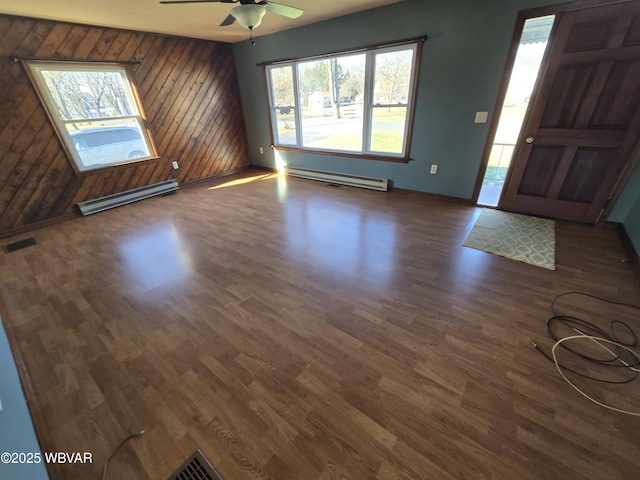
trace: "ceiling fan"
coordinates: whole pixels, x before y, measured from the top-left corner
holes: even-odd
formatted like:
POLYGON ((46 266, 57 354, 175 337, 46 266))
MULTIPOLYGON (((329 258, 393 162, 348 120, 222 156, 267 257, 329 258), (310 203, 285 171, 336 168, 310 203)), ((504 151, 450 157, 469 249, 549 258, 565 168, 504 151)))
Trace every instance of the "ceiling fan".
POLYGON ((272 13, 294 19, 300 17, 304 12, 304 10, 275 2, 264 0, 162 0, 160 4, 177 4, 200 3, 221 3, 240 4, 232 8, 228 16, 223 21, 219 26, 227 26, 232 24, 237 20, 240 25, 251 30, 259 26, 266 12, 272 13))

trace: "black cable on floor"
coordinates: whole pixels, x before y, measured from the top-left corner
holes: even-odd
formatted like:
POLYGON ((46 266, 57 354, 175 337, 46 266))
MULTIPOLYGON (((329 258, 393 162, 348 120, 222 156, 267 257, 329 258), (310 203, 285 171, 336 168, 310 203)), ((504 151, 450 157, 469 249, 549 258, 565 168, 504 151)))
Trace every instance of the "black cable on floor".
POLYGON ((556 310, 556 302, 562 297, 570 295, 577 295, 591 298, 604 303, 630 308, 640 311, 640 306, 628 303, 609 300, 592 294, 576 291, 569 291, 557 295, 551 300, 550 308, 552 316, 546 322, 546 329, 552 339, 566 350, 577 356, 594 363, 605 366, 628 369, 635 373, 628 379, 618 381, 600 378, 584 374, 564 365, 560 364, 550 355, 545 352, 533 341, 532 346, 546 358, 557 365, 558 367, 588 379, 609 384, 625 384, 634 381, 640 372, 640 358, 620 346, 629 347, 636 346, 638 342, 636 333, 627 323, 620 320, 612 320, 609 324, 609 333, 594 324, 578 317, 558 314, 556 310), (613 350, 605 349, 611 353, 611 358, 598 358, 578 352, 561 342, 555 333, 553 327, 554 323, 559 323, 575 331, 580 335, 587 337, 599 337, 611 343, 613 350), (629 343, 622 341, 616 333, 616 327, 622 327, 633 341, 629 343))

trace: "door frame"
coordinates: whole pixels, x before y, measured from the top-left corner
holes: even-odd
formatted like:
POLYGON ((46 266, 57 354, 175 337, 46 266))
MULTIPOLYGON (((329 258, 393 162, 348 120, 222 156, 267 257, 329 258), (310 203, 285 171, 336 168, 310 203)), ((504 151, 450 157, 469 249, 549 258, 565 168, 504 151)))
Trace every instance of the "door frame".
MULTIPOLYGON (((482 155, 482 159, 475 185, 471 202, 476 206, 488 164, 490 155, 497 131, 500 115, 513 69, 518 48, 526 19, 549 15, 557 15, 549 39, 549 44, 555 41, 559 15, 568 11, 603 6, 611 4, 625 3, 632 0, 577 0, 569 3, 545 6, 522 10, 518 12, 505 65, 501 79, 490 125, 482 155)), ((603 226, 623 191, 636 166, 640 163, 640 141, 636 146, 611 193, 596 223, 597 226, 603 226)), ((514 149, 511 163, 507 172, 503 188, 496 208, 500 209, 507 186, 511 178, 515 159, 521 147, 531 110, 535 102, 541 80, 546 73, 548 62, 549 49, 546 50, 531 96, 523 124, 514 149)))

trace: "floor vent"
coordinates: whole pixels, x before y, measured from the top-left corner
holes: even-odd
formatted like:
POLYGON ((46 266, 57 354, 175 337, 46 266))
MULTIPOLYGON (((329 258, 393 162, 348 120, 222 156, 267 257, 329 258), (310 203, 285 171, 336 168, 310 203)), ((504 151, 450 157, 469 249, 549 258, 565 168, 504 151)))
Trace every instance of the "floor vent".
POLYGON ((96 199, 78 203, 79 208, 84 216, 89 215, 120 206, 124 205, 155 196, 162 195, 174 192, 178 190, 179 186, 177 180, 171 180, 110 195, 96 199))
POLYGON ((31 246, 36 245, 36 241, 34 237, 30 237, 19 241, 8 244, 4 247, 6 252, 9 253, 31 246))
POLYGON ((192 455, 175 473, 170 476, 168 480, 224 480, 198 448, 192 455))
POLYGON ((338 184, 384 191, 388 191, 388 179, 376 178, 351 175, 292 167, 287 167, 286 170, 287 175, 302 178, 327 182, 330 184, 338 184))

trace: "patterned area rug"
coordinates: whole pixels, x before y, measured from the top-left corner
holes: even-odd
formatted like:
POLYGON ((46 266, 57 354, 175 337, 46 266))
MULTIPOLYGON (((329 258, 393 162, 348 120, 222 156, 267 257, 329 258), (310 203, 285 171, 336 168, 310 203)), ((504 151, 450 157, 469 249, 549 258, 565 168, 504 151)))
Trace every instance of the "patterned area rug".
POLYGON ((555 221, 484 208, 463 245, 472 248, 555 271, 555 221))

